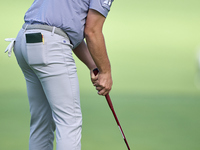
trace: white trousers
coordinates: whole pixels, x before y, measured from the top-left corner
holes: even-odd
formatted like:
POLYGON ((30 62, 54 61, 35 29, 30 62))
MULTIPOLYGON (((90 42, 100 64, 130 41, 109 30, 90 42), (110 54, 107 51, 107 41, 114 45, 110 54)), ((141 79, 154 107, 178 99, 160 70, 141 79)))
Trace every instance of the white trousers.
POLYGON ((56 146, 57 150, 80 150, 81 148, 82 115, 80 105, 80 100, 79 87, 75 63, 72 54, 72 47, 68 38, 43 30, 37 29, 29 30, 21 29, 16 39, 14 50, 18 63, 26 79, 27 91, 29 100, 31 117, 30 125, 30 129, 29 150, 53 150, 54 131, 56 130, 56 146), (25 35, 31 33, 42 33, 45 41, 38 43, 26 43, 26 37, 25 35))

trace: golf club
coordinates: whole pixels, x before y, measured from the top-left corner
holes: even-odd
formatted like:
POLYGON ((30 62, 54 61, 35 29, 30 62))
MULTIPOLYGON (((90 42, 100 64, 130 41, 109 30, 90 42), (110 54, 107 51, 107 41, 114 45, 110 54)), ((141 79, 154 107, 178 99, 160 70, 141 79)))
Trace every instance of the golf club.
MULTIPOLYGON (((115 113, 113 105, 109 95, 108 93, 105 97, 110 108, 113 114, 119 128, 121 132, 123 138, 125 142, 128 149, 129 150, 130 150, 130 148, 127 141, 121 126, 117 117, 116 113, 115 113)), ((97 75, 99 71, 97 68, 93 70, 93 72, 96 76, 97 75)))

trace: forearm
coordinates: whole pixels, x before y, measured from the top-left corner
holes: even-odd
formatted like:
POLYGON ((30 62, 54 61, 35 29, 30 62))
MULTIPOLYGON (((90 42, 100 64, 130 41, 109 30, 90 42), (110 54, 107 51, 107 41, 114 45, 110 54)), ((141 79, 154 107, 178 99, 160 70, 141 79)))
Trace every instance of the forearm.
POLYGON ((94 70, 92 69, 96 68, 96 66, 88 50, 87 46, 84 41, 84 40, 79 44, 80 45, 73 50, 73 51, 78 58, 91 70, 94 70))
POLYGON ((95 76, 92 72, 91 76, 92 75, 91 77, 93 84, 96 88, 98 90, 98 94, 100 95, 104 95, 105 96, 111 90, 112 84, 111 68, 107 53, 105 44, 104 37, 102 32, 102 28, 105 20, 105 17, 98 12, 94 10, 90 9, 88 13, 86 23, 84 32, 88 48, 93 59, 95 63, 99 70, 99 73, 95 76))
POLYGON ((86 41, 91 55, 96 65, 101 73, 110 73, 111 71, 111 69, 109 59, 107 53, 105 44, 104 37, 102 33, 103 32, 98 31, 96 32, 90 32, 86 34, 86 41))

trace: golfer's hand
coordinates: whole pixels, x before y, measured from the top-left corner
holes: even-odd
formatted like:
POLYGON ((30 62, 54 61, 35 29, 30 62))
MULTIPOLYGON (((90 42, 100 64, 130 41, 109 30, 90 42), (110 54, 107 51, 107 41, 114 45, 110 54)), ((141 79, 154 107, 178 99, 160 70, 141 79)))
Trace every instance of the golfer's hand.
POLYGON ((99 95, 103 95, 104 96, 109 93, 112 87, 113 82, 112 81, 111 73, 98 73, 95 77, 95 75, 92 71, 91 73, 91 80, 93 84, 96 87, 96 91, 97 89, 99 95))

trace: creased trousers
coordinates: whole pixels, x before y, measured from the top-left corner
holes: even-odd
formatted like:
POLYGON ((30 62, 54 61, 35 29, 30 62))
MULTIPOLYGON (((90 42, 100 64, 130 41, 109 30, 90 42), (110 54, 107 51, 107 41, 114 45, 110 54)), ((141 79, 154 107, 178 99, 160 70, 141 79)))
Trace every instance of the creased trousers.
POLYGON ((81 114, 80 101, 79 86, 75 63, 72 54, 72 46, 68 38, 53 33, 45 30, 37 29, 27 30, 22 28, 19 32, 15 42, 14 51, 17 61, 25 77, 30 108, 31 119, 30 122, 30 127, 29 150, 53 150, 54 131, 56 131, 56 150, 80 150, 81 148, 82 112, 81 114), (40 33, 43 35, 43 42, 37 43, 27 43, 25 34, 40 33))

